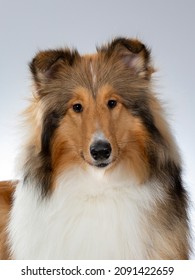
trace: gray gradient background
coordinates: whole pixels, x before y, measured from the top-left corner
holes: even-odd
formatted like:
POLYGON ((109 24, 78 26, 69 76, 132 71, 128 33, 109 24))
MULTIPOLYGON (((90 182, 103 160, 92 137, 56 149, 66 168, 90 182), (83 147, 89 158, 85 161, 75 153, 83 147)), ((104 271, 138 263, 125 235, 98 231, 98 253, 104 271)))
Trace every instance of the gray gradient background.
POLYGON ((10 179, 14 178, 14 161, 18 151, 19 141, 18 125, 20 121, 19 114, 28 105, 26 100, 30 95, 30 76, 27 64, 39 49, 62 47, 66 45, 77 47, 81 53, 91 52, 95 51, 95 46, 105 42, 115 36, 121 36, 138 37, 151 47, 155 65, 159 70, 155 76, 157 92, 167 105, 168 119, 171 125, 180 148, 184 164, 184 179, 192 201, 191 212, 192 227, 195 227, 195 213, 193 205, 195 201, 195 147, 195 127, 194 123, 195 109, 195 81, 194 77, 195 71, 195 0, 139 0, 135 1, 127 0, 63 0, 16 0, 0 0, 0 145, 0 180, 10 179))

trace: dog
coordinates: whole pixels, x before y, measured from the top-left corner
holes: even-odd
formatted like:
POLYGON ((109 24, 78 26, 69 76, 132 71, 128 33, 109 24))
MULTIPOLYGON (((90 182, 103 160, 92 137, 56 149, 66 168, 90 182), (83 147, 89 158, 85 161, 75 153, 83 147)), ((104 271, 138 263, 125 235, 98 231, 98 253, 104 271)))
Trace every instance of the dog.
POLYGON ((153 89, 152 76, 154 69, 152 63, 150 50, 139 40, 119 37, 98 48, 95 54, 82 55, 75 49, 66 48, 62 49, 41 51, 36 55, 30 64, 33 83, 33 96, 30 105, 24 113, 27 133, 23 144, 20 161, 21 165, 20 171, 21 177, 20 182, 2 182, 0 187, 1 199, 0 249, 2 259, 110 259, 188 259, 190 251, 190 237, 188 217, 188 196, 182 181, 182 170, 179 152, 165 117, 164 111, 153 89))

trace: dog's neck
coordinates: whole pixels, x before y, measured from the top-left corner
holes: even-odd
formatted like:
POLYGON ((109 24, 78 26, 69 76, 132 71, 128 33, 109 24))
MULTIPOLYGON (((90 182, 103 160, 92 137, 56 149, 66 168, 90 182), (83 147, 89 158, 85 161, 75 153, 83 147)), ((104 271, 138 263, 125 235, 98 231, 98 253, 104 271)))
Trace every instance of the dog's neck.
POLYGON ((63 174, 56 180, 56 186, 50 197, 41 199, 39 189, 35 186, 19 185, 15 195, 15 203, 12 212, 11 222, 9 226, 9 234, 13 257, 17 259, 124 259, 146 259, 150 257, 147 255, 146 244, 148 245, 150 232, 151 230, 148 225, 148 217, 151 210, 154 206, 156 200, 159 195, 157 189, 152 189, 150 185, 139 186, 123 177, 119 181, 119 175, 115 170, 115 175, 111 176, 102 173, 92 169, 86 171, 76 168, 63 174), (144 236, 140 232, 145 231, 144 236))

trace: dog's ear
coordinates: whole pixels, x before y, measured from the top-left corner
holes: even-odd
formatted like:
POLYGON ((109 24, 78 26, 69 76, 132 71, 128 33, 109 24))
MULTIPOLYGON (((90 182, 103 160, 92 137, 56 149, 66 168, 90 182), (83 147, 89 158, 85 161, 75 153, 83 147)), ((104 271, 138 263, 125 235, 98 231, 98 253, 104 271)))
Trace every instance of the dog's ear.
POLYGON ((150 50, 142 43, 139 40, 135 39, 120 38, 116 38, 110 43, 109 44, 98 49, 98 51, 103 52, 104 52, 107 57, 116 57, 122 61, 125 65, 127 67, 131 70, 132 70, 132 73, 141 77, 149 79, 151 75, 154 71, 154 69, 151 65, 150 56, 150 50))
POLYGON ((33 78, 34 81, 37 88, 38 89, 44 84, 48 82, 49 80, 54 79, 56 78, 59 71, 61 67, 66 66, 71 66, 73 65, 75 61, 79 56, 78 52, 75 50, 64 49, 61 49, 57 50, 48 50, 39 52, 33 59, 29 65, 33 78))

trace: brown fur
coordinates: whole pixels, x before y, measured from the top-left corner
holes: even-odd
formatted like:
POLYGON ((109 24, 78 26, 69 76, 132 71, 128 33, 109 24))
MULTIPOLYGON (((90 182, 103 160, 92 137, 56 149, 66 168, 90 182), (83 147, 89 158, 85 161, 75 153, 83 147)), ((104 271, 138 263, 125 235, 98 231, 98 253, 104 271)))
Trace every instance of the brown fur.
POLYGON ((4 182, 0 182, 0 259, 8 259, 9 257, 9 253, 7 245, 7 241, 6 230, 7 224, 8 222, 9 212, 11 208, 14 190, 16 184, 17 184, 16 180, 15 182, 11 181, 2 181, 4 182))

